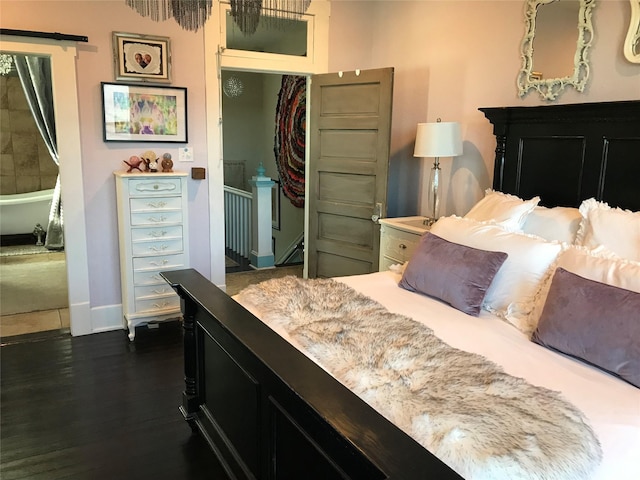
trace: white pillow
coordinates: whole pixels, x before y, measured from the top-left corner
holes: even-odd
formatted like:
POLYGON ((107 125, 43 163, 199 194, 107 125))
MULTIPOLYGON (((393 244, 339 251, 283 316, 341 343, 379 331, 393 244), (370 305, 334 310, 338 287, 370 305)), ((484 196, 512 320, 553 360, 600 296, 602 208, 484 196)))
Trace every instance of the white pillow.
POLYGON ((549 208, 540 206, 536 206, 531 213, 527 216, 521 231, 530 234, 537 235, 547 240, 551 241, 555 240, 572 244, 575 242, 576 236, 581 223, 582 217, 579 209, 570 207, 559 207, 549 208))
POLYGON ((500 226, 486 222, 480 222, 470 219, 452 216, 440 218, 431 228, 431 233, 452 242, 484 250, 506 252, 508 256, 487 291, 483 304, 484 309, 504 318, 523 332, 529 332, 530 328, 527 323, 530 318, 530 313, 534 306, 534 302, 543 280, 551 273, 550 268, 561 250, 562 244, 558 242, 549 242, 539 237, 518 232, 511 232, 500 226))
POLYGON ((606 203, 597 201, 592 198, 582 202, 579 209, 583 218, 576 239, 576 244, 592 248, 603 246, 622 258, 640 262, 640 212, 634 212, 611 207, 606 203))
MULTIPOLYGON (((555 263, 552 267, 553 272, 557 268, 563 268, 572 273, 590 280, 636 292, 640 292, 640 263, 618 258, 602 247, 595 249, 575 245, 568 247, 560 253, 555 263)), ((532 329, 531 334, 535 329, 540 318, 551 285, 552 274, 543 283, 536 297, 535 306, 531 313, 531 319, 529 323, 532 329)), ((640 312, 638 317, 640 322, 640 312)))
POLYGON ((529 200, 524 200, 514 195, 502 193, 488 188, 485 192, 485 197, 475 204, 471 209, 464 217, 479 221, 492 221, 503 226, 508 229, 514 231, 520 230, 525 220, 541 199, 537 196, 529 200))

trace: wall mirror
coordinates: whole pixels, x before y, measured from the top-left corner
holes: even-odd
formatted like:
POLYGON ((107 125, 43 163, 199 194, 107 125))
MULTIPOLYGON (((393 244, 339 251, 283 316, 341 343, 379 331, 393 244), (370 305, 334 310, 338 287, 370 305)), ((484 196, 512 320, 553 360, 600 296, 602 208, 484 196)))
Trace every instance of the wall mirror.
POLYGON ((525 0, 525 34, 521 45, 522 67, 517 77, 518 93, 522 98, 532 89, 538 91, 542 98, 550 101, 555 100, 565 87, 571 86, 581 93, 584 89, 589 75, 588 51, 593 39, 593 28, 590 16, 596 0, 525 0))
POLYGON ((627 60, 633 63, 640 63, 640 0, 630 0, 631 8, 631 16, 629 29, 625 41, 623 51, 624 49, 624 54, 627 60))

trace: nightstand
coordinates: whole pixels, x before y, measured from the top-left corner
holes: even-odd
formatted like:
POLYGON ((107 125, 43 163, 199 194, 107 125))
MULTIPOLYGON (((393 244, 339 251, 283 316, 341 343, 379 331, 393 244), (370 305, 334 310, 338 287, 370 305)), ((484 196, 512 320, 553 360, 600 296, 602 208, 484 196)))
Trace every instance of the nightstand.
POLYGON ((379 270, 382 271, 389 270, 389 267, 394 264, 402 264, 410 259, 423 234, 431 228, 423 222, 428 218, 420 216, 413 216, 411 217, 385 218, 379 220, 381 227, 379 270))

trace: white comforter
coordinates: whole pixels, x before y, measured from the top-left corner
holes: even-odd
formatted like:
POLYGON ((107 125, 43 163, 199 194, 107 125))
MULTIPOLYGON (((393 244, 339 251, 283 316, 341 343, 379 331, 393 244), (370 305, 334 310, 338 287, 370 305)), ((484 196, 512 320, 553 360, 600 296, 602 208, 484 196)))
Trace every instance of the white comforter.
MULTIPOLYGON (((440 338, 454 347, 482 355, 502 366, 508 374, 524 378, 532 384, 559 391, 587 416, 601 443, 604 455, 602 463, 592 478, 596 480, 640 479, 640 390, 625 382, 581 362, 546 349, 528 340, 522 333, 506 322, 484 311, 479 318, 472 317, 458 311, 437 300, 401 289, 397 286, 400 276, 392 272, 381 272, 368 275, 344 277, 337 279, 384 305, 390 311, 408 316, 429 326, 440 338)), ((277 332, 292 341, 284 331, 277 332)), ((259 318, 261 312, 253 311, 259 318)))

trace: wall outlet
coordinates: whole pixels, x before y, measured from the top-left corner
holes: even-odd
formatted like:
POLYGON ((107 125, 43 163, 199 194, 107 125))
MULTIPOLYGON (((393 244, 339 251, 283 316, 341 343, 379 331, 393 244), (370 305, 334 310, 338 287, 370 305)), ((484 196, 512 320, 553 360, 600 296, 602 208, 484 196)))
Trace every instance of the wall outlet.
POLYGON ((179 149, 178 161, 182 162, 193 162, 193 151, 192 147, 183 147, 179 149))

